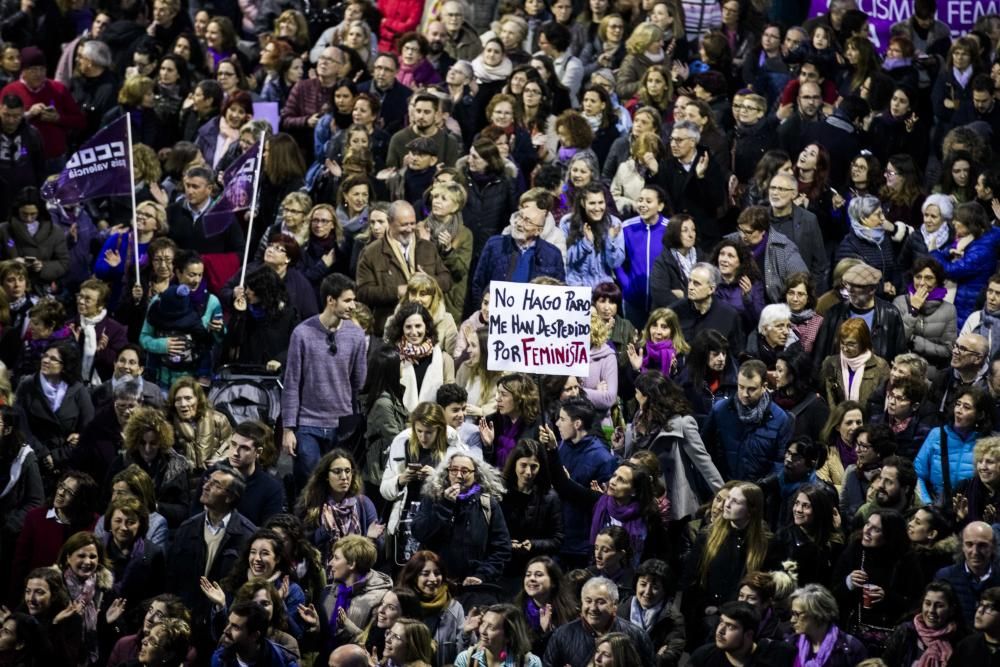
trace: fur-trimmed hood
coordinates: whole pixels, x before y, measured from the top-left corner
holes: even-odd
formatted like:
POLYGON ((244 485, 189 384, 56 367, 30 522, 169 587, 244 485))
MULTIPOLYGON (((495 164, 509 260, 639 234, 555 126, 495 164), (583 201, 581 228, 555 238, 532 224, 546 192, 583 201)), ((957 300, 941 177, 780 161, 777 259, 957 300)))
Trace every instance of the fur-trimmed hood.
MULTIPOLYGON (((97 572, 97 588, 99 592, 104 593, 110 592, 112 590, 114 583, 114 575, 108 568, 102 565, 99 568, 97 572)), ((57 565, 52 565, 49 569, 57 573, 62 577, 63 573, 57 565)))
POLYGON ((476 482, 480 485, 482 494, 494 498, 498 503, 506 491, 500 472, 493 466, 471 456, 467 453, 461 452, 454 452, 447 455, 436 468, 434 473, 427 480, 422 489, 422 494, 435 499, 440 499, 445 488, 449 487, 448 478, 448 468, 452 460, 457 456, 462 456, 472 460, 476 469, 476 482))

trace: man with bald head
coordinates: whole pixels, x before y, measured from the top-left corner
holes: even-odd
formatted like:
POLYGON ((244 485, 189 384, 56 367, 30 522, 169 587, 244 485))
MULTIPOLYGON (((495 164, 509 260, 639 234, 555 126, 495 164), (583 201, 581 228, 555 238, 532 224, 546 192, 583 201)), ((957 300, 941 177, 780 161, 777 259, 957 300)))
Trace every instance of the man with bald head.
POLYGON ((958 396, 960 392, 971 387, 977 387, 985 391, 989 389, 988 381, 989 359, 989 341, 982 335, 971 333, 964 333, 958 337, 952 347, 950 366, 950 370, 945 379, 937 405, 944 411, 958 396))
POLYGON ((363 648, 356 644, 347 644, 336 649, 329 655, 328 667, 368 667, 369 663, 368 656, 363 648))
POLYGON ((962 562, 938 570, 934 579, 946 581, 952 586, 958 598, 965 622, 966 627, 972 627, 979 597, 986 590, 1000 585, 1000 563, 997 559, 997 546, 993 528, 985 522, 977 521, 968 524, 961 532, 962 562))
POLYGON ((452 275, 441 258, 435 241, 420 239, 416 232, 416 214, 412 204, 398 199, 389 206, 389 224, 385 237, 366 246, 359 259, 357 270, 358 300, 369 306, 374 314, 374 331, 383 331, 386 320, 405 293, 407 282, 414 273, 425 273, 436 279, 443 292, 447 293, 452 286, 452 275))
POLYGON ((824 293, 828 289, 829 257, 824 245, 823 237, 815 214, 796 204, 795 200, 798 195, 798 183, 793 175, 786 173, 777 173, 770 181, 768 192, 771 226, 777 232, 786 236, 794 242, 812 277, 816 294, 824 293))

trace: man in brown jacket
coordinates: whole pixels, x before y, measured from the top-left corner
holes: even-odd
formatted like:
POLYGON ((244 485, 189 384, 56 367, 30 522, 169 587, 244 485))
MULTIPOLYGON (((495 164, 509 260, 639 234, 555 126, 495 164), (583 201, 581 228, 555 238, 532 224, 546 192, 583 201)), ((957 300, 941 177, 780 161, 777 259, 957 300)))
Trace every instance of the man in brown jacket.
POLYGON ((366 247, 359 260, 357 270, 357 298, 370 307, 374 317, 374 333, 381 334, 387 319, 406 292, 407 280, 415 273, 425 273, 435 278, 444 293, 452 287, 452 277, 440 256, 435 243, 418 238, 415 232, 416 216, 413 206, 405 201, 399 200, 392 203, 389 209, 389 226, 384 238, 366 247))

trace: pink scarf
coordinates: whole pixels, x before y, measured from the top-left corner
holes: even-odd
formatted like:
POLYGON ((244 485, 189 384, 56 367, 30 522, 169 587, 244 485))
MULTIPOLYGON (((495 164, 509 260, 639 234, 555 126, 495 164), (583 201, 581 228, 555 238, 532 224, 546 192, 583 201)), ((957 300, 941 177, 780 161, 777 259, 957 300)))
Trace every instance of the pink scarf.
POLYGON ((914 627, 922 644, 926 647, 923 653, 913 667, 944 667, 948 664, 954 648, 946 638, 953 635, 956 630, 956 624, 952 622, 942 628, 936 629, 927 628, 919 612, 913 619, 914 627))
POLYGON ((852 358, 846 358, 842 352, 840 355, 840 364, 845 396, 846 400, 851 400, 858 401, 859 399, 864 367, 873 354, 869 350, 852 358), (853 370, 853 376, 850 374, 853 370))

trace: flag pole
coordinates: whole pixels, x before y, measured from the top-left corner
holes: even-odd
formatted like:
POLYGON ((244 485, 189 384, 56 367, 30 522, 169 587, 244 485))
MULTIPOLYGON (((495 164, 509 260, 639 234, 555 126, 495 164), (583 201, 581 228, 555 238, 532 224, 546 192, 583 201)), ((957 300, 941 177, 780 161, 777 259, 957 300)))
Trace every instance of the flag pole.
POLYGON ((141 276, 139 250, 139 236, 137 219, 135 181, 134 158, 133 149, 132 128, 130 112, 126 111, 128 147, 128 156, 130 172, 130 183, 133 237, 133 258, 136 274, 136 284, 141 284, 141 276))
POLYGON ((262 130, 260 134, 260 143, 255 171, 253 191, 244 252, 239 283, 240 288, 244 286, 252 236, 252 232, 257 206, 261 168, 264 160, 264 150, 266 139, 266 133, 262 130))

